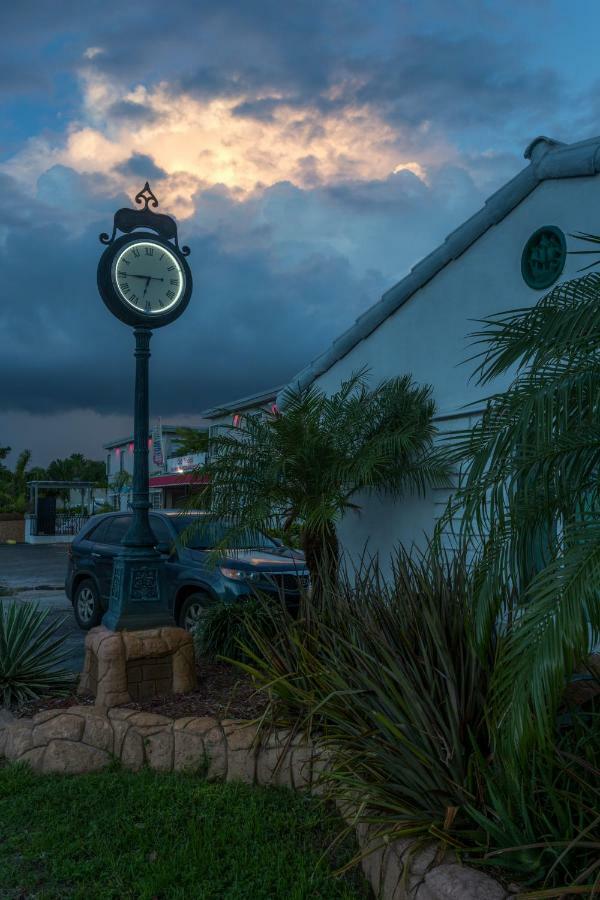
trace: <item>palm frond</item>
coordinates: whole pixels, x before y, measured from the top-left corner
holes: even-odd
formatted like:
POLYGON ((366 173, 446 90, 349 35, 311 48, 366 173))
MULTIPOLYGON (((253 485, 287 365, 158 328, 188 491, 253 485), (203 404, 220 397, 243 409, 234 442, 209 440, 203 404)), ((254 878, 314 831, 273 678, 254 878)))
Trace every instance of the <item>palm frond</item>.
POLYGON ((562 696, 568 678, 575 668, 585 660, 590 650, 600 639, 600 516, 590 514, 583 520, 565 527, 560 549, 556 557, 535 576, 527 588, 521 610, 512 627, 498 670, 495 688, 499 709, 504 711, 505 725, 519 742, 531 735, 532 727, 539 742, 551 733, 550 723, 556 707, 554 700, 562 696))
POLYGON ((503 734, 517 744, 531 736, 531 723, 542 740, 572 667, 589 649, 597 628, 596 581, 600 550, 600 374, 600 274, 596 273, 558 285, 533 308, 516 310, 486 319, 474 338, 480 350, 476 376, 482 385, 508 373, 514 378, 507 389, 488 398, 484 412, 473 427, 449 435, 449 457, 459 473, 459 487, 448 508, 442 527, 455 530, 462 541, 479 542, 476 626, 479 639, 485 641, 494 627, 508 628, 503 643, 503 663, 497 670, 495 694, 499 717, 508 724, 503 734))

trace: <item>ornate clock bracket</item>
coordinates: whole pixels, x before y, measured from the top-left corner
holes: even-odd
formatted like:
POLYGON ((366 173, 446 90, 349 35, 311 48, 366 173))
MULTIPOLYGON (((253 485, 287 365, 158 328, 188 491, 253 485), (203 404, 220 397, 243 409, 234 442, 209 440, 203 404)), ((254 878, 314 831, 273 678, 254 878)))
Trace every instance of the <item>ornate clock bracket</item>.
POLYGON ((186 246, 179 247, 177 225, 174 219, 168 215, 154 212, 150 207, 156 208, 159 204, 157 199, 151 190, 147 181, 143 188, 135 197, 135 203, 144 204, 142 209, 121 208, 115 212, 112 232, 110 236, 104 232, 99 235, 99 241, 107 246, 114 241, 117 229, 127 235, 138 228, 148 228, 152 230, 165 240, 172 241, 179 252, 184 256, 190 255, 190 248, 186 246))

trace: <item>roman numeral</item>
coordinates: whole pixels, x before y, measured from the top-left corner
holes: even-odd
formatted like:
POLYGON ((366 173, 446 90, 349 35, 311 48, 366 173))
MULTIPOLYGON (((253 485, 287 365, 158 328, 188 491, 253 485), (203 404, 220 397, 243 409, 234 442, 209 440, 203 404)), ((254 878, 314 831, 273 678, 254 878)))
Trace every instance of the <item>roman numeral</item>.
POLYGON ((174 278, 170 279, 170 284, 176 286, 178 285, 178 279, 172 279, 174 278))
POLYGON ((159 260, 160 262, 163 258, 165 254, 164 251, 159 258, 159 260))
POLYGON ((173 291, 169 290, 167 290, 166 295, 171 301, 173 299, 175 295, 173 291))
POLYGON ((119 278, 127 278, 128 276, 126 271, 120 271, 117 273, 119 278))
POLYGON ((132 251, 133 255, 137 258, 139 258, 140 254, 139 250, 135 248, 133 248, 132 251))
POLYGON ((160 299, 158 298, 157 297, 157 301, 161 308, 165 307, 164 306, 164 305, 160 299))
POLYGON ((127 265, 130 265, 131 262, 132 261, 126 258, 123 258, 123 262, 127 265))
POLYGON ((121 286, 121 289, 124 294, 125 294, 129 293, 131 289, 127 283, 123 283, 121 286))
POLYGON ((130 302, 137 304, 138 297, 135 293, 133 294, 132 294, 130 298, 129 297, 130 302))
POLYGON ((145 249, 145 251, 146 255, 151 256, 153 256, 154 250, 152 247, 148 247, 148 245, 145 249))
POLYGON ((170 265, 172 266, 167 267, 167 271, 171 271, 175 269, 175 265, 170 265))
POLYGON ((146 301, 146 306, 145 308, 147 312, 151 312, 152 308, 150 301, 146 301))

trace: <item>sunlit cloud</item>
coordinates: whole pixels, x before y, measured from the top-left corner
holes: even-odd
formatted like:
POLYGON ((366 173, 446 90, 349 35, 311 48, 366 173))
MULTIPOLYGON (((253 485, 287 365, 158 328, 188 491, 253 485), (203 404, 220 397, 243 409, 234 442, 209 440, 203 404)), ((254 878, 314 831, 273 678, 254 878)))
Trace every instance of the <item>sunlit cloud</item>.
POLYGON ((87 48, 84 52, 83 57, 89 60, 93 59, 104 52, 101 47, 92 46, 87 48))
MULTIPOLYGON (((426 181, 427 166, 440 157, 440 146, 428 146, 420 160, 414 160, 414 148, 403 150, 402 135, 368 105, 333 107, 330 113, 310 105, 298 107, 281 98, 265 121, 239 114, 240 107, 251 98, 242 96, 201 100, 173 90, 166 82, 149 89, 141 84, 129 92, 89 68, 82 73, 83 103, 80 119, 71 123, 62 141, 53 145, 45 138, 33 139, 3 169, 33 189, 38 177, 55 164, 67 166, 82 174, 102 174, 107 188, 134 195, 141 186, 123 166, 134 155, 148 155, 167 176, 160 182, 161 200, 182 219, 194 214, 194 193, 219 183, 241 200, 256 190, 287 180, 301 189, 339 182, 384 179, 391 173, 407 170, 426 181)), ((93 56, 101 48, 89 48, 86 54, 93 56)))
POLYGON ((409 161, 407 162, 398 164, 393 170, 393 173, 396 174, 403 171, 407 171, 411 172, 423 181, 427 181, 427 173, 423 166, 418 161, 409 161))

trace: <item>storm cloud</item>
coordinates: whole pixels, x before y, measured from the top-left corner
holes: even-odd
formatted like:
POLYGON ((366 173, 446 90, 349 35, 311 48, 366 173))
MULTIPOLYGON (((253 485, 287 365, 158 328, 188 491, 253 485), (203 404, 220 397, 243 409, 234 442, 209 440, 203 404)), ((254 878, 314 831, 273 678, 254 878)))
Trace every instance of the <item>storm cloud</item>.
MULTIPOLYGON (((574 141, 596 130, 595 56, 552 0, 379 2, 308 0, 286 6, 274 0, 181 0, 125 5, 117 1, 23 0, 0 10, 4 54, 0 67, 0 444, 32 445, 34 462, 45 463, 61 441, 46 425, 64 430, 64 453, 82 449, 92 456, 129 421, 133 380, 132 334, 103 307, 95 286, 100 231, 111 231, 113 210, 130 204, 147 179, 155 189, 163 211, 179 215, 180 240, 190 246, 195 291, 184 317, 152 338, 152 411, 166 420, 197 421, 202 408, 287 381, 335 338, 519 168, 524 145, 539 132, 574 141), (561 50, 569 40, 575 67, 561 50)), ((595 6, 583 0, 591 28, 600 18, 595 6)))
MULTIPOLYGON (((181 236, 192 248, 190 260, 195 279, 195 295, 183 320, 155 335, 153 401, 156 408, 192 414, 227 397, 282 382, 322 349, 425 251, 430 239, 430 217, 436 211, 440 239, 445 231, 444 208, 449 206, 446 180, 443 196, 407 172, 391 176, 387 182, 302 191, 290 184, 278 184, 242 204, 222 189, 199 192, 195 217, 180 224, 181 236), (405 240, 403 223, 411 226, 411 241, 405 240)), ((7 338, 0 360, 0 382, 11 387, 0 394, 0 408, 42 412, 62 412, 88 406, 105 413, 124 414, 130 409, 129 385, 132 369, 130 332, 106 311, 95 289, 95 269, 102 250, 97 234, 111 225, 107 218, 94 220, 81 233, 73 233, 68 223, 37 222, 32 212, 19 227, 12 227, 0 249, 0 262, 6 283, 19 286, 17 303, 4 302, 0 311, 1 332, 7 338)), ((477 202, 478 194, 472 185, 466 212, 477 202)), ((454 184, 464 202, 462 172, 454 184)))

